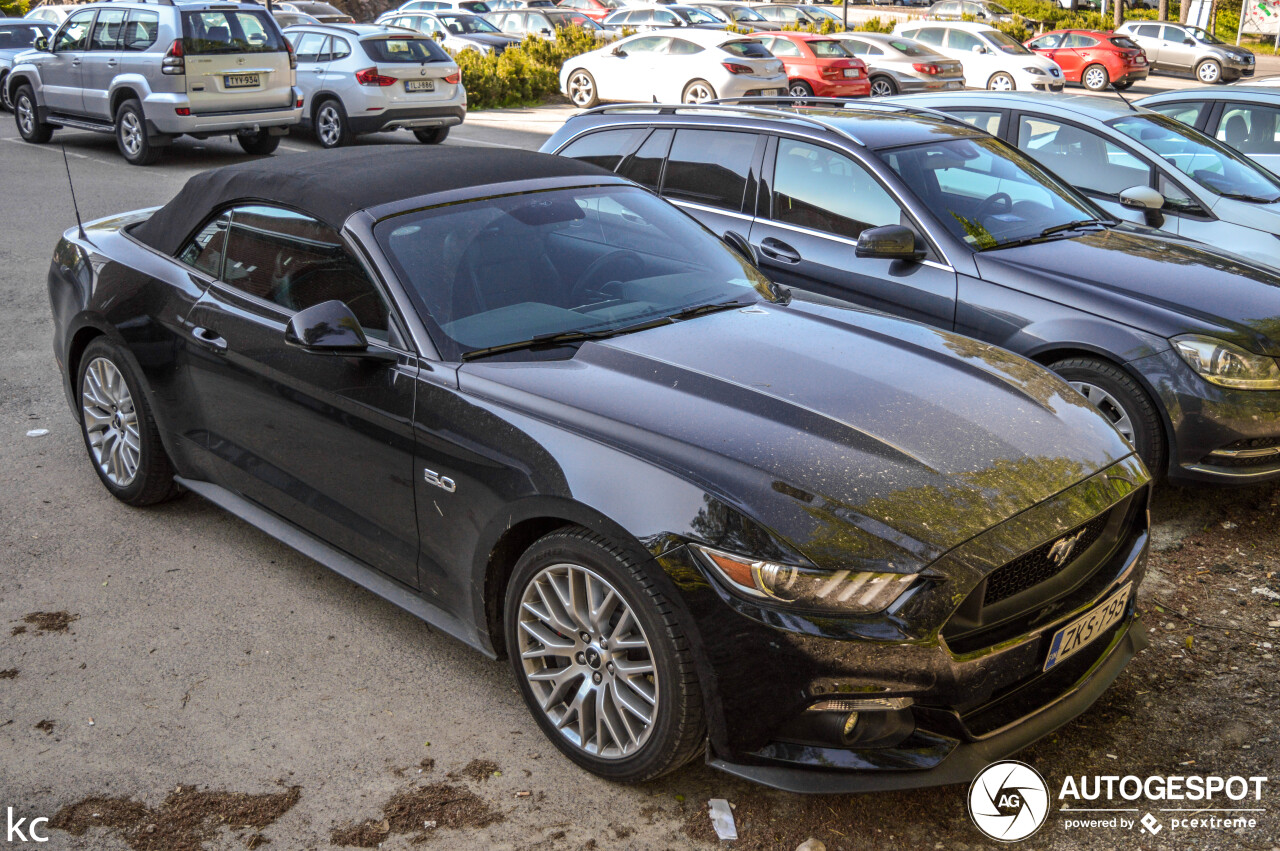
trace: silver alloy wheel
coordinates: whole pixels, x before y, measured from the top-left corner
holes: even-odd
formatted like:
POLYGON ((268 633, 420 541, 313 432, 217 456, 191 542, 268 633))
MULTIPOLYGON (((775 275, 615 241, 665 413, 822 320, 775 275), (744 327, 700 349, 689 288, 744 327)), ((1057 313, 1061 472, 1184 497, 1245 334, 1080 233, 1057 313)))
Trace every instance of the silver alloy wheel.
POLYGON ((341 118, 336 107, 331 101, 322 106, 317 115, 317 134, 325 147, 334 147, 340 139, 342 133, 341 118))
POLYGON ((1197 69, 1197 76, 1200 81, 1204 83, 1209 84, 1217 82, 1221 73, 1221 69, 1217 62, 1210 60, 1201 63, 1197 69))
POLYGON ((1003 73, 997 73, 989 80, 988 89, 995 91, 1013 91, 1016 87, 1014 80, 1010 75, 1003 73))
POLYGON ((593 79, 584 72, 577 72, 569 79, 569 95, 574 104, 580 107, 584 107, 591 103, 595 96, 593 79))
POLYGON ((31 102, 28 96, 22 94, 17 102, 16 111, 18 121, 21 131, 24 136, 29 136, 34 132, 35 118, 35 111, 31 102))
POLYGON ((1082 381, 1069 381, 1070 386, 1082 395, 1109 420, 1112 424, 1130 444, 1134 445, 1135 432, 1132 420, 1127 411, 1113 395, 1097 385, 1082 381))
POLYGON ((91 362, 85 370, 81 388, 82 400, 83 425, 95 461, 104 476, 117 487, 128 487, 137 475, 140 458, 141 441, 136 409, 124 377, 116 365, 106 358, 98 357, 91 362))
POLYGON ((1086 71, 1083 81, 1084 85, 1091 90, 1095 91, 1099 91, 1106 87, 1108 82, 1106 70, 1098 66, 1093 66, 1086 71))
POLYGON ((142 149, 144 132, 137 114, 132 111, 125 111, 120 119, 120 135, 121 143, 129 156, 136 156, 142 149))
POLYGON ((687 87, 685 91, 684 103, 703 103, 715 98, 715 94, 707 84, 700 82, 695 82, 687 87))
POLYGON ((893 85, 887 80, 883 78, 878 78, 872 81, 870 93, 872 97, 886 97, 891 96, 895 93, 893 85))
POLYGON ((793 85, 789 88, 788 92, 791 97, 802 98, 806 98, 811 96, 808 88, 803 84, 798 83, 793 85))
POLYGON ((601 759, 619 759, 633 755, 650 738, 660 698, 652 649, 635 614, 614 586, 585 566, 562 563, 542 569, 527 585, 521 599, 518 648, 524 671, 538 705, 566 739, 585 752, 601 759))

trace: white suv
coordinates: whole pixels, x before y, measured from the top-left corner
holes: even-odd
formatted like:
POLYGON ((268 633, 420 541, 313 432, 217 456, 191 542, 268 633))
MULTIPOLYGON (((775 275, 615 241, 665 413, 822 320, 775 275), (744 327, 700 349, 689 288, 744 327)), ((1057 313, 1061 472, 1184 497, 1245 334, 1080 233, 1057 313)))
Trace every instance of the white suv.
POLYGON ((155 2, 113 2, 89 4, 70 14, 51 39, 37 41, 36 50, 22 55, 4 82, 21 137, 28 142, 46 143, 58 127, 114 133, 121 154, 134 165, 155 163, 163 149, 177 136, 235 135, 247 153, 269 154, 301 116, 301 96, 295 87, 295 59, 272 15, 255 3, 184 3, 176 7, 171 0, 155 2))

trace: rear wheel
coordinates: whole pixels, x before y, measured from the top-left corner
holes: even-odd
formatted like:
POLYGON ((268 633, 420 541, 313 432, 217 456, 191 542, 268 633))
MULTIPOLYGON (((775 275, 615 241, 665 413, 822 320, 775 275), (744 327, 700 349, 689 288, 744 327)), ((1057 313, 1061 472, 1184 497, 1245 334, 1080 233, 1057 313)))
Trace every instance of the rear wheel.
POLYGON ((814 93, 812 87, 806 82, 802 80, 794 80, 789 83, 788 92, 790 96, 800 98, 812 97, 814 93))
POLYGON ((30 85, 23 85, 18 88, 14 98, 14 110, 16 126, 23 140, 32 143, 46 143, 52 138, 54 126, 40 121, 35 99, 30 85))
POLYGON ((1158 478, 1164 473, 1166 450, 1159 412, 1142 387, 1124 370, 1109 362, 1092 358, 1069 358, 1051 364, 1050 368, 1064 379, 1106 417, 1120 433, 1135 449, 1152 474, 1158 478))
POLYGON ((237 135, 237 141, 246 153, 256 155, 268 155, 274 152, 279 146, 282 137, 278 135, 273 135, 266 129, 254 133, 237 135))
POLYGON ((345 146, 351 142, 352 138, 345 109, 337 99, 329 98, 317 105, 314 122, 314 126, 317 139, 324 148, 329 149, 345 146))
POLYGON ((566 529, 541 538, 519 559, 506 591, 504 617, 506 645, 521 692, 541 729, 570 759, 595 774, 618 782, 646 781, 679 768, 699 753, 705 736, 703 708, 686 624, 649 574, 650 568, 615 544, 584 529, 566 529))
POLYGON ((433 145, 439 144, 445 140, 449 134, 450 127, 437 127, 426 129, 414 130, 413 134, 420 143, 433 145))
POLYGON ((703 103, 715 99, 717 95, 710 83, 700 79, 696 79, 687 84, 682 94, 682 103, 703 103))
POLYGON ((898 94, 898 87, 896 83, 892 78, 885 76, 876 76, 871 79, 870 88, 870 95, 874 97, 886 97, 898 94))
POLYGON ((1107 69, 1103 66, 1099 64, 1093 64, 1084 69, 1081 75, 1081 81, 1084 87, 1093 92, 1098 92, 1106 90, 1110 84, 1110 78, 1107 69))
POLYGON ((162 149, 151 144, 147 134, 144 114, 140 103, 134 98, 123 102, 118 108, 115 118, 115 133, 118 149, 127 162, 133 165, 144 166, 154 164, 160 157, 162 149))
POLYGON ((572 102, 580 108, 590 108, 598 105, 600 101, 594 77, 587 70, 579 69, 572 72, 568 79, 568 94, 572 102))
POLYGON ((1210 59, 1203 61, 1196 66, 1195 73, 1197 78, 1201 83, 1208 84, 1213 84, 1220 81, 1222 74, 1221 65, 1215 60, 1210 59))
POLYGON ((7 73, 0 75, 0 105, 7 111, 13 111, 13 105, 8 91, 7 80, 7 73))
POLYGON ((1016 89, 1016 84, 1011 75, 1003 72, 998 72, 990 77, 987 84, 987 89, 997 91, 1012 91, 1016 89))

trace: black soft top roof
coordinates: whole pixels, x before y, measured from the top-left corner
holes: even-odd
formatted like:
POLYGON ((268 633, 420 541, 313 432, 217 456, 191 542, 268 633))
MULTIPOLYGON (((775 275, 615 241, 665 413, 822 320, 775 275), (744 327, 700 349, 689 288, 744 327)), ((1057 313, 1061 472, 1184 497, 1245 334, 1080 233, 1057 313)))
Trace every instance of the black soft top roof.
POLYGON ((288 207, 309 215, 339 230, 353 212, 397 201, 477 186, 477 197, 486 194, 478 187, 515 181, 578 176, 596 178, 610 173, 578 160, 519 150, 460 147, 430 148, 403 146, 371 146, 362 149, 281 155, 207 171, 192 177, 174 198, 131 232, 135 238, 165 254, 176 254, 213 212, 234 204, 259 202, 288 207))

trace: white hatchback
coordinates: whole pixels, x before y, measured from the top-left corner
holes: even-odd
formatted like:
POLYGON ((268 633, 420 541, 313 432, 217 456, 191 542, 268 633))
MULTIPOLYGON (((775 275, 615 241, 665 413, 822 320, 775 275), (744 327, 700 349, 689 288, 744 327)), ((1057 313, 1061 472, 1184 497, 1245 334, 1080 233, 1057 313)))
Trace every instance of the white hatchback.
POLYGON ((1035 91, 1062 92, 1065 80, 1062 69, 1054 62, 1029 50, 1013 38, 989 25, 975 22, 918 20, 896 24, 893 34, 922 42, 943 55, 961 62, 965 79, 972 86, 1001 91, 1035 91))
POLYGON ((571 59, 562 66, 560 77, 562 91, 579 107, 592 107, 601 101, 672 102, 698 103, 723 97, 780 96, 787 92, 788 80, 782 62, 752 37, 724 31, 683 28, 665 33, 640 33, 571 59))

